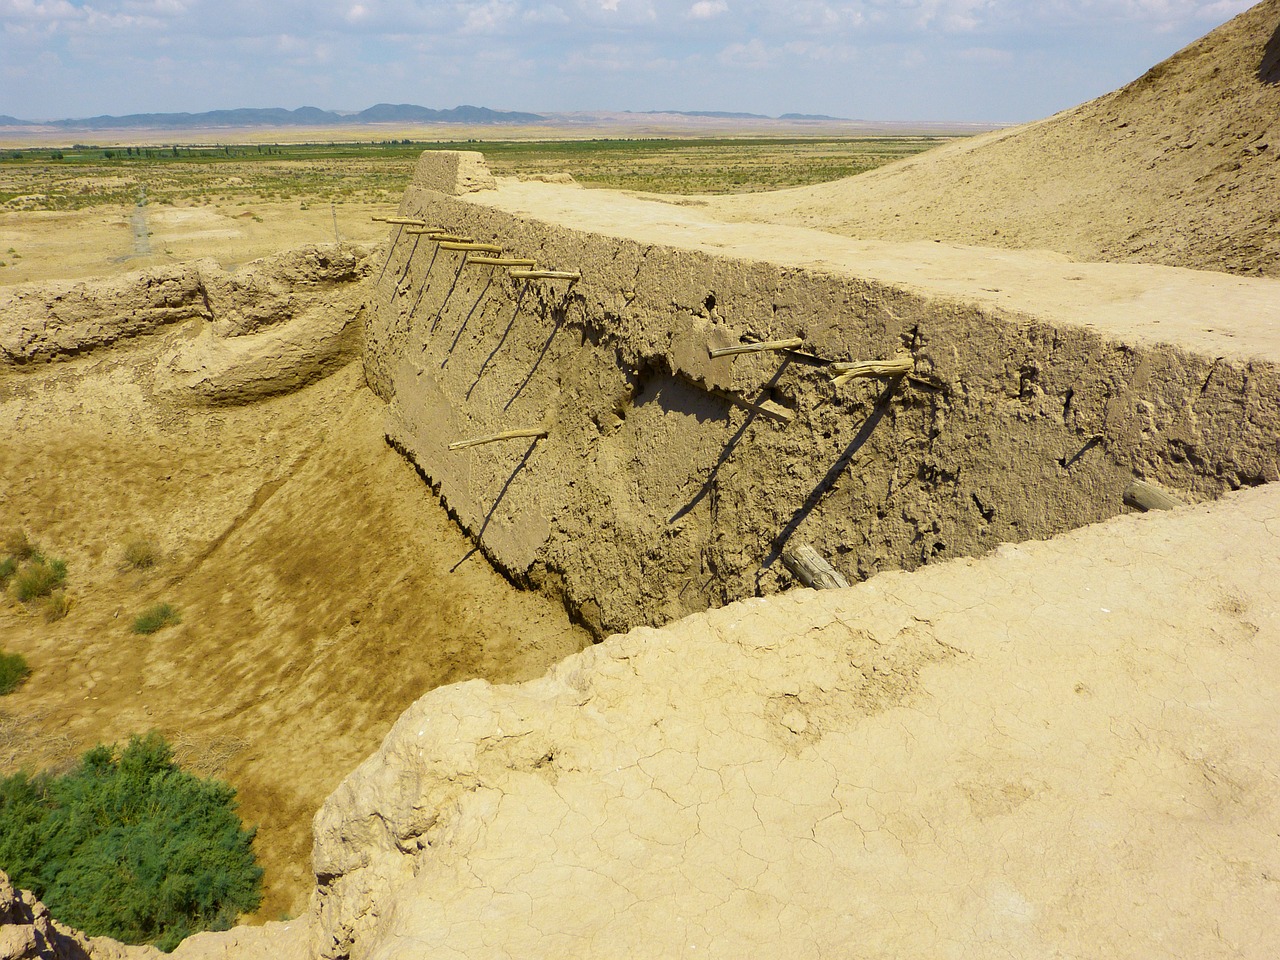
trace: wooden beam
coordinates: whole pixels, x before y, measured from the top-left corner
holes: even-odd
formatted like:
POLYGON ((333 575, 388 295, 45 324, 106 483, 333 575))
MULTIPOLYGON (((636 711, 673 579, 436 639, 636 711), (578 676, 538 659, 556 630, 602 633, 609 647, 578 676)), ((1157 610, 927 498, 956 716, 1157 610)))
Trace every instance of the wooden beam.
POLYGON ((469 257, 464 266, 516 267, 536 267, 536 260, 527 258, 504 258, 482 257, 469 257))
POLYGON ((832 363, 829 369, 836 386, 855 378, 864 377, 891 377, 905 375, 913 369, 913 357, 907 355, 888 360, 875 360, 832 363))
POLYGON ((503 249, 500 245, 486 243, 467 241, 466 242, 445 240, 441 239, 439 245, 441 249, 455 251, 472 251, 486 253, 501 253, 503 249))
POLYGON ((784 551, 781 558, 784 564, 805 586, 817 589, 827 589, 844 588, 849 586, 847 580, 837 571, 810 545, 802 543, 784 551))
POLYGON ((383 222, 394 225, 422 227, 426 227, 426 221, 418 218, 398 217, 382 217, 377 216, 370 218, 375 222, 383 222))
POLYGON ((796 337, 782 340, 741 344, 741 345, 713 350, 709 350, 709 357, 714 358, 761 352, 770 352, 786 350, 797 348, 803 345, 803 338, 796 337))
POLYGON ((1141 480, 1136 480, 1123 491, 1123 500, 1125 504, 1145 511, 1173 509, 1185 505, 1184 501, 1172 496, 1159 487, 1141 480))
POLYGON ((529 438, 541 438, 547 436, 549 430, 544 426, 511 430, 479 438, 451 443, 447 446, 449 450, 457 450, 510 439, 529 438))
POLYGON ((561 279, 575 281, 581 279, 580 271, 532 270, 513 269, 509 272, 511 277, 517 279, 561 279))

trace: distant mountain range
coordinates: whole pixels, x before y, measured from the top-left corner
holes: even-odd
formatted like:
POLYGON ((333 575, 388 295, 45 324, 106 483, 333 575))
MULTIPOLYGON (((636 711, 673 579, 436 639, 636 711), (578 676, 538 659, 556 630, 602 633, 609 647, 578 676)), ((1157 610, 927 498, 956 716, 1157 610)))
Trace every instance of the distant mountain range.
POLYGON ((547 117, 531 113, 495 111, 488 108, 464 105, 452 109, 436 110, 416 105, 381 103, 357 113, 343 113, 306 106, 293 110, 279 108, 218 110, 198 113, 151 113, 45 121, 27 121, 0 115, 0 126, 37 126, 49 128, 99 130, 140 128, 183 129, 227 127, 326 127, 381 123, 531 124, 546 122, 547 117))
MULTIPOLYGON (((492 124, 544 124, 557 122, 560 116, 497 110, 463 104, 452 109, 437 110, 417 105, 381 103, 356 113, 329 111, 314 107, 303 107, 293 110, 281 108, 244 108, 191 113, 150 113, 43 121, 31 121, 0 114, 0 127, 34 127, 71 130, 191 129, 272 127, 328 127, 370 124, 393 124, 450 123, 475 125, 492 124)), ((791 113, 776 118, 754 113, 714 111, 648 111, 631 116, 669 116, 721 120, 842 121, 838 117, 791 113)))

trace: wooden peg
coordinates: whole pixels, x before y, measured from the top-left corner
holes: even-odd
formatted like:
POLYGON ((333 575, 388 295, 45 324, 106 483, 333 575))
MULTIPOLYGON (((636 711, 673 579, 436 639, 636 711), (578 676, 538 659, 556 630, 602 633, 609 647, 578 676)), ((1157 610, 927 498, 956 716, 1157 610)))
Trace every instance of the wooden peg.
POLYGON ((835 386, 860 377, 888 377, 901 376, 910 372, 914 362, 910 355, 887 360, 876 360, 834 363, 829 367, 835 386))
POLYGON ((781 558, 785 566, 806 586, 816 589, 827 589, 844 588, 849 586, 847 580, 826 561, 812 546, 803 543, 784 551, 781 558))
POLYGON ((410 228, 406 232, 411 235, 416 235, 427 236, 430 240, 453 242, 471 242, 473 238, 443 233, 437 228, 430 228, 418 229, 410 228))
POLYGON ((419 227, 426 227, 426 221, 418 218, 396 217, 372 217, 373 222, 384 222, 389 224, 396 225, 419 227))
POLYGON ((469 266, 510 267, 536 267, 536 260, 524 258, 469 257, 465 265, 469 266))
POLYGON ((1145 511, 1173 509, 1185 505, 1183 501, 1172 496, 1159 487, 1144 481, 1136 480, 1123 491, 1123 501, 1128 505, 1145 511))
POLYGON ((449 450, 457 450, 510 439, 529 438, 541 438, 547 436, 549 430, 544 426, 511 430, 484 437, 451 443, 447 446, 449 450))
POLYGON ((580 271, 532 270, 514 269, 510 271, 510 276, 516 279, 559 279, 575 281, 581 279, 580 271))
POLYGON ((501 253, 503 249, 500 245, 475 242, 451 241, 441 240, 439 244, 441 249, 455 251, 472 251, 488 253, 501 253))
POLYGON ((782 340, 741 344, 741 345, 713 350, 709 350, 709 355, 712 359, 727 356, 733 356, 741 354, 789 350, 803 345, 803 338, 796 337, 782 340))

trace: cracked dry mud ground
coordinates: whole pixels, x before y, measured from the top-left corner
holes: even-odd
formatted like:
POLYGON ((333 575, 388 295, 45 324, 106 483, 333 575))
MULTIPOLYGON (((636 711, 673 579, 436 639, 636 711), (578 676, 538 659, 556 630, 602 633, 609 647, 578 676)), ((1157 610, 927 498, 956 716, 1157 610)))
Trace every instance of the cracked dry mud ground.
POLYGON ((436 690, 404 714, 381 749, 335 792, 318 821, 317 868, 323 877, 317 912, 326 956, 420 957, 896 956, 1272 957, 1280 940, 1280 801, 1274 733, 1280 723, 1280 492, 1272 485, 1178 512, 1122 517, 1048 541, 1000 547, 991 556, 880 576, 846 591, 802 591, 692 616, 661 630, 640 629, 573 656, 542 680, 507 689, 472 683, 436 690))

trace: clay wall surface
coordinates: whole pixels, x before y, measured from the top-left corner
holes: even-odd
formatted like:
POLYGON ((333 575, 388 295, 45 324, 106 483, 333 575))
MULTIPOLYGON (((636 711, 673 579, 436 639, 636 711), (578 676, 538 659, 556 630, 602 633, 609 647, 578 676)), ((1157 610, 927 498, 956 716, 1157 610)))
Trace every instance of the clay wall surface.
POLYGON ((388 260, 377 268, 366 332, 367 381, 389 404, 387 438, 412 459, 494 564, 519 582, 560 593, 574 614, 598 634, 664 621, 753 594, 773 592, 790 581, 778 558, 789 543, 810 542, 852 582, 883 570, 983 552, 999 542, 1042 538, 1122 512, 1122 490, 1137 477, 1160 483, 1190 501, 1277 478, 1280 375, 1269 361, 1218 360, 1169 346, 1112 342, 1095 332, 912 293, 855 277, 646 244, 576 230, 445 196, 414 183, 399 213, 503 248, 503 256, 534 258, 541 267, 582 271, 580 281, 513 279, 506 268, 469 264, 474 252, 454 250, 395 225, 388 260), (910 377, 833 383, 824 361, 889 358, 905 352, 915 359, 910 377), (709 348, 802 336, 802 351, 709 359, 709 348), (449 443, 541 424, 548 435, 450 451, 449 443))

